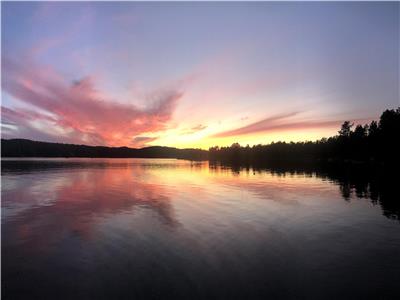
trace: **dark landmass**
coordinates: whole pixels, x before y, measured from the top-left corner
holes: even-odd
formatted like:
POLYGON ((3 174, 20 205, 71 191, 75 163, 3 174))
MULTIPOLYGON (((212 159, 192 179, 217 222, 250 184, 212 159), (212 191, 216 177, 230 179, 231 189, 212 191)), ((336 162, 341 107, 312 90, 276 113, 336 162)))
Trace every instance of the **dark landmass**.
POLYGON ((181 149, 169 147, 165 147, 157 146, 141 148, 140 149, 124 147, 116 147, 94 146, 67 144, 34 141, 25 139, 1 139, 1 157, 77 157, 100 158, 171 158, 197 160, 204 160, 208 159, 208 151, 199 149, 181 149))

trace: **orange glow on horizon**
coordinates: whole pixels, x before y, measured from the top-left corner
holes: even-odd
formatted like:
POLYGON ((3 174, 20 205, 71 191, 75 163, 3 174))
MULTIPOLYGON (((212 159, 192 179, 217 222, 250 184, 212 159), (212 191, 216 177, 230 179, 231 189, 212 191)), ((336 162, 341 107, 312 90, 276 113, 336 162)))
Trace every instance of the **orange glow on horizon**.
POLYGON ((180 139, 180 137, 172 136, 169 138, 160 138, 151 143, 151 145, 160 145, 181 148, 198 148, 207 150, 211 147, 216 146, 223 147, 232 145, 234 143, 238 143, 243 146, 247 145, 251 146, 259 144, 269 144, 273 142, 288 142, 315 141, 325 137, 327 138, 336 135, 339 128, 335 127, 333 128, 324 128, 304 129, 285 131, 280 131, 265 133, 262 132, 254 134, 225 137, 210 137, 208 136, 196 139, 180 139))

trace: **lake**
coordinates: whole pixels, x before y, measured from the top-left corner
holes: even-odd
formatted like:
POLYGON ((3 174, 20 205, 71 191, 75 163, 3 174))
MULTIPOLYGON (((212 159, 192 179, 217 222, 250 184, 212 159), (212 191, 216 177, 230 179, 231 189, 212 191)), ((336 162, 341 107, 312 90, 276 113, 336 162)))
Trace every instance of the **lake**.
POLYGON ((168 298, 201 299, 339 299, 398 298, 400 274, 400 235, 399 208, 392 183, 384 186, 370 182, 351 181, 328 173, 292 171, 257 170, 225 167, 202 162, 167 159, 3 159, 1 184, 2 206, 2 299, 164 299, 168 298))

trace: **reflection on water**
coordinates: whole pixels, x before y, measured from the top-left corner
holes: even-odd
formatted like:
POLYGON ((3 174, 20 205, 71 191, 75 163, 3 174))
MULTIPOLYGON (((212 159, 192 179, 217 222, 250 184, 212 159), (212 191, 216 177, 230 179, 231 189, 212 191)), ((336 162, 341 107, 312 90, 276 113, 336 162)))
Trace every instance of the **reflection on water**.
MULTIPOLYGON (((330 166, 316 166, 307 168, 303 167, 291 167, 259 168, 251 170, 253 173, 258 172, 268 172, 272 175, 281 176, 281 177, 299 175, 303 175, 307 177, 316 177, 322 180, 327 180, 333 183, 339 187, 342 196, 344 200, 349 201, 354 198, 361 198, 368 199, 374 204, 380 204, 384 215, 388 218, 400 220, 400 201, 396 198, 398 181, 397 176, 393 176, 392 172, 384 172, 380 170, 365 166, 354 166, 350 167, 330 165, 330 166)), ((210 168, 217 170, 224 169, 228 170, 234 174, 239 174, 242 172, 250 173, 250 168, 245 168, 237 166, 230 166, 210 165, 210 168)))
POLYGON ((400 211, 394 192, 395 185, 389 180, 375 179, 366 173, 339 172, 335 170, 266 170, 238 169, 178 160, 134 159, 30 159, 20 161, 2 160, 2 295, 4 299, 113 298, 242 298, 394 298, 397 294, 397 280, 400 276, 400 211))

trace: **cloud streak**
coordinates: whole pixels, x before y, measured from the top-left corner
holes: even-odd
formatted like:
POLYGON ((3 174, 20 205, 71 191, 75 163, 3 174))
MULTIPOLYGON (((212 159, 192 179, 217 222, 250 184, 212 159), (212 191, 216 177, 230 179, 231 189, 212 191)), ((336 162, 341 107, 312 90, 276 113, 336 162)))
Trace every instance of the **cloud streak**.
POLYGON ((208 126, 200 124, 199 124, 195 126, 193 126, 193 127, 182 130, 182 135, 192 134, 203 130, 207 128, 208 126))
MULTIPOLYGON (((90 76, 70 83, 53 69, 30 62, 21 63, 4 58, 3 63, 3 89, 15 98, 34 108, 35 112, 18 108, 13 109, 5 107, 2 108, 3 121, 18 127, 16 135, 26 134, 39 131, 40 123, 45 123, 59 130, 47 133, 48 139, 55 141, 61 132, 64 136, 65 140, 90 144, 113 145, 130 145, 135 141, 133 137, 146 133, 152 133, 164 130, 171 119, 178 102, 184 94, 176 89, 161 90, 153 93, 151 99, 152 104, 145 108, 139 108, 133 105, 119 103, 98 91, 95 86, 95 80, 90 76), (36 111, 47 112, 42 114, 36 111)), ((37 135, 28 137, 37 139, 37 135)))
POLYGON ((276 115, 248 125, 238 128, 218 133, 211 137, 220 138, 245 135, 263 132, 264 133, 279 131, 292 130, 314 129, 319 128, 326 128, 339 127, 344 120, 304 120, 300 121, 292 120, 291 118, 296 116, 302 112, 298 111, 294 111, 289 113, 276 115))
POLYGON ((145 145, 150 142, 152 142, 158 139, 158 137, 151 137, 143 136, 140 136, 133 138, 132 145, 136 147, 141 147, 145 145))
POLYGON ((279 125, 276 123, 289 118, 295 116, 300 113, 299 111, 295 111, 289 113, 272 116, 257 122, 232 130, 226 131, 213 135, 213 137, 226 137, 238 135, 242 135, 249 134, 262 131, 266 131, 274 126, 279 125))

